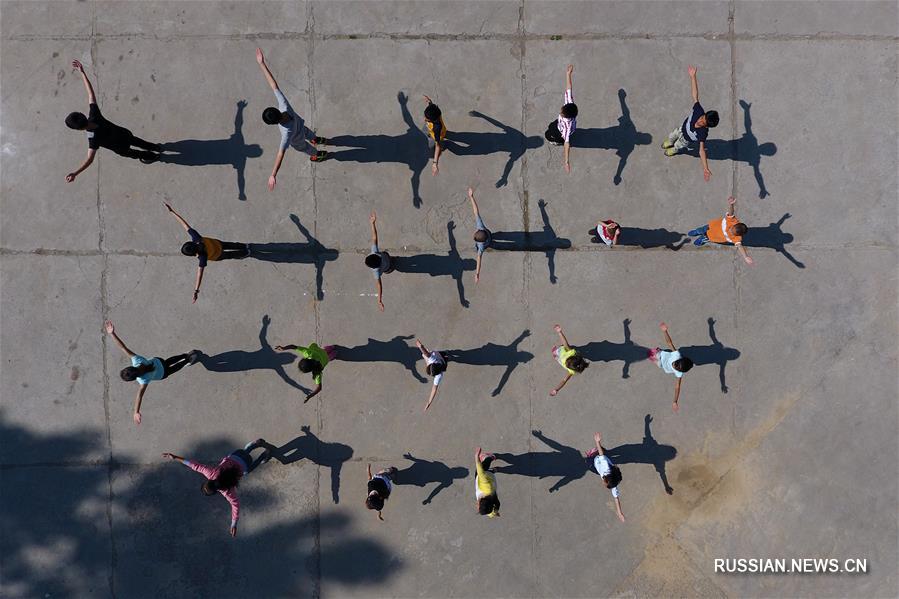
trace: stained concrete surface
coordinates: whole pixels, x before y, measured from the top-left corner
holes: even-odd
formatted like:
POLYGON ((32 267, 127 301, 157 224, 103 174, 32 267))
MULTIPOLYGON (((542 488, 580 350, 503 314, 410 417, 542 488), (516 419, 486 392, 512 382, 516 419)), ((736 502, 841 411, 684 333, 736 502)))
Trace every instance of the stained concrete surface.
POLYGON ((514 2, 0 2, 0 275, 0 592, 3 596, 194 597, 623 596, 884 597, 897 595, 896 193, 897 7, 894 2, 514 2), (84 138, 61 124, 67 112, 84 109, 84 87, 69 65, 82 59, 107 117, 181 153, 149 167, 104 152, 72 185, 63 181, 85 156, 84 138), (265 188, 279 136, 258 117, 274 101, 252 54, 261 45, 286 96, 317 132, 343 144, 321 166, 288 152, 274 193, 265 188), (239 537, 227 537, 228 503, 200 495, 198 475, 159 457, 167 450, 210 462, 261 436, 277 454, 242 481, 239 537), (713 178, 706 184, 696 157, 664 158, 658 145, 690 108, 688 64, 698 65, 702 103, 722 113, 709 145, 713 178), (139 428, 130 417, 136 387, 117 377, 127 359, 101 331, 108 317, 132 350, 162 357, 197 348, 204 360, 149 388, 139 428), (196 265, 177 251, 186 235, 162 205, 170 201, 203 235, 258 244, 266 258, 210 264, 198 304, 189 302, 196 265), (867 558, 868 574, 716 574, 715 558, 867 558), (756 266, 747 267, 732 249, 679 244, 680 234, 723 213, 733 193, 756 266), (385 275, 385 313, 377 312, 373 277, 364 266, 371 209, 378 210, 381 247, 432 271, 385 275), (580 112, 569 175, 542 133, 558 111, 569 61, 580 112), (304 405, 302 391, 313 383, 276 344, 339 344, 345 360, 327 366, 322 394, 304 405), (474 513, 472 453, 477 445, 496 452, 502 518, 490 521, 474 513), (680 413, 672 414, 673 381, 645 359, 645 350, 663 344, 658 322, 698 364, 684 379, 680 413), (622 525, 601 482, 579 457, 597 429, 622 468, 622 525), (479 285, 473 278, 473 218, 464 193, 472 184, 488 227, 518 239, 515 250, 487 252, 479 285), (451 135, 439 176, 432 178, 421 134, 423 93, 440 104, 451 135), (554 398, 548 395, 563 373, 549 355, 557 322, 592 363, 554 398), (402 470, 382 522, 363 506, 367 464, 402 470), (414 338, 454 356, 431 410, 423 411, 430 387, 414 338), (592 245, 586 231, 607 217, 625 226, 621 248, 592 245))

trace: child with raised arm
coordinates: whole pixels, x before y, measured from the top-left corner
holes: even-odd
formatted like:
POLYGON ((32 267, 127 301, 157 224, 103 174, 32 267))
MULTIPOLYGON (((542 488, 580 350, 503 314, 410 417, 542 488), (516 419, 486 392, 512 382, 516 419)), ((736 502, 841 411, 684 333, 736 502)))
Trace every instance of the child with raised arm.
POLYGON ((435 351, 430 351, 416 338, 416 345, 421 353, 422 357, 426 362, 426 371, 428 375, 433 377, 433 385, 425 409, 427 411, 437 394, 439 385, 447 368, 447 361, 441 352, 435 351))
POLYGON ((592 458, 594 467, 596 471, 601 477, 605 486, 610 490, 615 502, 616 511, 618 517, 621 522, 625 522, 625 517, 621 509, 619 484, 622 480, 622 476, 619 468, 613 464, 607 455, 607 451, 601 444, 601 434, 597 431, 594 435, 595 447, 591 448, 586 454, 587 459, 592 458))
POLYGON ((674 412, 678 412, 679 408, 679 397, 682 381, 683 374, 689 371, 693 366, 693 361, 682 355, 675 346, 668 331, 668 327, 664 322, 659 324, 667 344, 670 349, 662 349, 658 347, 650 350, 648 354, 650 360, 662 369, 666 373, 673 374, 676 378, 674 399, 672 407, 674 412))
POLYGON ((701 246, 711 242, 724 245, 734 245, 746 263, 752 266, 753 262, 742 243, 742 236, 746 234, 748 230, 747 226, 738 220, 735 214, 735 198, 731 196, 728 200, 728 209, 723 219, 715 219, 704 225, 688 232, 688 236, 697 237, 694 241, 694 245, 701 246))
POLYGON ((141 408, 143 397, 150 382, 164 379, 182 369, 185 365, 195 363, 199 357, 200 353, 197 349, 188 353, 176 355, 165 359, 158 357, 148 359, 131 351, 118 336, 112 321, 108 320, 105 323, 105 330, 113 339, 116 344, 131 360, 131 366, 121 369, 120 376, 124 381, 138 381, 139 389, 135 401, 133 416, 134 423, 139 425, 142 421, 141 408))
POLYGON ((487 229, 480 215, 478 205, 473 194, 473 190, 470 186, 467 191, 475 218, 475 224, 476 230, 474 234, 475 247, 477 252, 475 282, 479 284, 482 262, 482 257, 487 248, 491 246, 492 242, 492 235, 491 230, 487 229))
POLYGON ((500 502, 498 498, 496 477, 491 467, 492 463, 495 458, 494 454, 483 452, 479 446, 475 451, 476 469, 476 477, 475 484, 477 507, 478 513, 492 518, 499 517, 500 502))
MULTIPOLYGON (((251 452, 257 448, 266 446, 266 441, 260 438, 241 449, 236 450, 222 459, 215 468, 168 452, 161 454, 164 459, 177 461, 201 474, 207 479, 201 487, 202 493, 207 496, 211 496, 218 492, 231 504, 231 519, 229 532, 232 537, 236 537, 240 508, 240 504, 237 492, 238 485, 243 476, 249 473, 255 465, 252 458, 251 452)), ((261 462, 268 453, 267 449, 260 458, 261 462)))
POLYGON ((570 150, 570 139, 576 128, 576 118, 578 114, 578 107, 574 102, 572 81, 573 65, 569 64, 566 70, 566 91, 563 98, 563 105, 557 119, 549 124, 544 136, 547 140, 555 145, 564 145, 563 154, 563 166, 568 174, 571 169, 569 160, 570 150))
POLYGON ((371 237, 371 253, 366 256, 364 260, 365 264, 372 270, 376 280, 376 286, 379 311, 384 312, 383 295, 383 291, 381 279, 383 274, 387 274, 394 271, 395 266, 389 254, 385 251, 380 251, 378 243, 378 234, 376 224, 377 219, 375 211, 373 209, 370 215, 371 237))
POLYGON ((279 125, 281 140, 272 172, 268 181, 269 190, 274 190, 277 180, 277 175, 282 163, 286 149, 290 146, 309 155, 310 162, 321 162, 327 158, 328 153, 324 151, 316 151, 316 145, 325 144, 327 140, 317 136, 305 126, 304 119, 297 114, 285 98, 266 63, 262 50, 257 47, 256 52, 257 62, 273 92, 278 103, 278 107, 267 107, 262 114, 262 120, 269 125, 279 125))
POLYGON ((618 244, 618 241, 621 229, 618 223, 612 220, 604 220, 597 223, 596 227, 588 232, 591 237, 591 242, 596 243, 603 243, 610 247, 618 244))
POLYGON ((428 137, 429 149, 433 149, 432 164, 432 175, 436 176, 439 172, 439 160, 443 150, 443 143, 447 132, 440 108, 427 95, 423 95, 426 105, 424 112, 425 123, 423 130, 428 137))
POLYGON ((567 372, 565 378, 554 388, 550 392, 550 396, 555 396, 565 385, 573 375, 583 372, 588 366, 588 362, 573 348, 570 345, 562 330, 561 325, 554 325, 554 330, 559 335, 560 343, 552 348, 552 355, 556 360, 567 372))
POLYGON ((193 229, 181 215, 174 210, 170 204, 164 203, 165 207, 179 222, 192 240, 184 243, 181 248, 181 253, 186 256, 196 256, 198 260, 198 267, 192 299, 193 303, 197 301, 207 261, 218 261, 230 259, 242 259, 250 255, 249 244, 237 242, 226 242, 214 238, 202 237, 197 231, 193 229))
POLYGON ((385 503, 391 495, 398 470, 396 467, 392 467, 378 471, 375 475, 372 475, 371 464, 368 464, 367 470, 368 476, 368 481, 367 486, 368 494, 364 503, 368 509, 377 511, 379 520, 384 521, 381 512, 385 503))
POLYGON ((274 351, 284 351, 293 350, 300 354, 302 357, 298 364, 298 369, 304 373, 311 373, 316 386, 306 397, 304 404, 308 401, 322 390, 322 374, 324 369, 330 361, 337 359, 337 350, 335 345, 328 345, 323 348, 313 342, 307 347, 292 345, 288 345, 284 346, 278 345, 274 347, 274 351))
POLYGON ((666 155, 672 157, 684 150, 691 148, 693 144, 698 143, 699 148, 698 152, 703 169, 705 181, 710 181, 711 171, 709 170, 705 144, 710 128, 716 127, 719 122, 719 116, 716 110, 706 112, 699 102, 699 94, 697 78, 697 69, 693 66, 688 66, 688 74, 690 78, 692 96, 694 103, 691 114, 687 116, 681 125, 670 133, 662 145, 666 155))

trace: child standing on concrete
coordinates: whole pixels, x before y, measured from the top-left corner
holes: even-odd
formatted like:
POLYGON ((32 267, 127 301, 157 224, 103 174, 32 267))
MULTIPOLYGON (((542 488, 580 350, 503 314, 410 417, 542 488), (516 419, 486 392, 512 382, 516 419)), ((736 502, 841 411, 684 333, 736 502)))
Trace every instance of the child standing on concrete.
POLYGON ((279 345, 274 347, 275 351, 284 351, 293 350, 300 354, 302 357, 298 364, 298 369, 304 373, 311 373, 316 386, 306 397, 304 404, 308 401, 322 390, 322 374, 324 369, 330 361, 337 359, 337 348, 333 345, 328 345, 323 348, 313 342, 307 347, 292 345, 283 346, 279 345))
POLYGON ((706 112, 699 102, 699 95, 697 77, 697 69, 693 66, 688 66, 688 72, 691 83, 691 90, 694 103, 692 111, 678 128, 672 131, 662 145, 666 155, 672 157, 684 150, 691 148, 697 142, 699 147, 698 153, 703 169, 705 181, 710 181, 711 171, 709 170, 705 144, 709 129, 717 126, 719 119, 718 111, 710 111, 706 112))
POLYGON ((425 123, 423 129, 428 137, 429 149, 433 149, 432 165, 432 175, 436 176, 439 172, 439 160, 443 150, 443 143, 447 133, 445 124, 442 118, 442 113, 439 107, 426 94, 423 97, 427 104, 424 111, 425 123))
POLYGON ((565 378, 554 388, 550 392, 550 396, 556 396, 557 394, 573 375, 583 372, 588 366, 588 362, 573 348, 570 345, 562 330, 561 326, 557 324, 553 327, 559 336, 560 344, 553 347, 551 353, 556 360, 567 372, 565 378))
POLYGON ((683 375, 693 367, 693 361, 682 355, 675 346, 668 331, 668 327, 664 322, 660 324, 660 328, 670 349, 663 349, 656 347, 648 352, 649 359, 658 366, 666 373, 674 375, 676 378, 674 399, 672 408, 675 413, 679 410, 679 397, 683 375))
POLYGON ((742 243, 742 237, 748 230, 747 226, 738 220, 735 215, 735 198, 731 196, 728 200, 728 209, 723 219, 712 220, 708 224, 689 231, 688 236, 697 237, 694 241, 694 245, 701 246, 710 242, 725 245, 734 245, 747 264, 752 265, 753 261, 746 251, 742 243))
POLYGON ((563 158, 563 166, 568 174, 571 170, 569 161, 570 147, 570 139, 576 128, 576 118, 578 114, 578 107, 574 102, 572 84, 573 65, 569 64, 566 70, 566 91, 563 98, 563 104, 558 118, 549 124, 545 137, 549 142, 555 145, 564 145, 563 158))

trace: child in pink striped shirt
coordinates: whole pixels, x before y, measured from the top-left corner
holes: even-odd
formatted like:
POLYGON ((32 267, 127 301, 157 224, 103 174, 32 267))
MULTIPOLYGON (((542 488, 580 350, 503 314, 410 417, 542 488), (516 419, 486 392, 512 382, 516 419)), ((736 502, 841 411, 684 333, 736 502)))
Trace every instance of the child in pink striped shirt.
MULTIPOLYGON (((215 468, 198 462, 191 461, 180 456, 167 452, 162 454, 163 458, 178 461, 207 478, 201 488, 204 495, 211 496, 217 492, 222 494, 231 506, 231 516, 230 533, 232 537, 236 537, 240 506, 237 490, 238 484, 243 475, 248 474, 259 462, 254 463, 251 454, 253 450, 267 445, 264 439, 259 439, 253 442, 223 458, 215 468)), ((263 461, 268 453, 267 449, 260 457, 259 461, 263 461)))

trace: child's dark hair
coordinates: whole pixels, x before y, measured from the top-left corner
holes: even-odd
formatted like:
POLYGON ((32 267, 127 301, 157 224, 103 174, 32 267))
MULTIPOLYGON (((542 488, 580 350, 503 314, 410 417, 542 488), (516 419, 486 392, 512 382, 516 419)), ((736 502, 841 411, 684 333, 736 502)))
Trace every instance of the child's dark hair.
POLYGON ((198 243, 191 241, 184 243, 181 248, 181 254, 188 256, 196 256, 199 252, 198 243))
POLYGON ((282 118, 282 114, 280 110, 274 107, 268 107, 263 111, 262 115, 262 119, 266 124, 273 125, 280 123, 282 118))
POLYGON ((142 374, 138 368, 133 366, 130 366, 125 368, 120 371, 120 376, 122 380, 128 382, 133 381, 142 374))
POLYGON ((716 127, 719 123, 719 115, 717 111, 712 110, 705 113, 707 125, 710 129, 716 127))
POLYGON ((371 510, 381 511, 384 506, 384 499, 379 494, 375 493, 367 496, 365 502, 366 507, 371 510))
POLYGON ((566 367, 571 369, 578 373, 582 372, 588 367, 589 363, 579 353, 569 357, 566 361, 566 367))
POLYGON ((299 361, 298 366, 299 370, 304 373, 318 373, 322 371, 321 363, 315 360, 307 358, 304 358, 299 361))
POLYGON ((482 243, 487 241, 488 237, 487 231, 478 229, 474 235, 474 240, 477 242, 482 243))
POLYGON ((686 357, 681 357, 680 359, 676 360, 672 364, 673 368, 678 371, 684 373, 688 372, 694 365, 693 361, 686 357))
POLYGON ((622 475, 620 469, 616 466, 613 465, 610 470, 610 473, 607 475, 602 477, 604 483, 606 487, 610 489, 616 487, 620 483, 622 479, 622 475))
POLYGON ((577 117, 578 113, 578 108, 576 104, 572 103, 566 103, 561 109, 560 113, 562 117, 569 119, 577 117))
POLYGON ((445 371, 446 369, 446 363, 433 363, 427 365, 426 370, 427 374, 431 376, 435 376, 445 371))
POLYGON ((65 122, 68 127, 72 129, 78 130, 82 130, 86 128, 88 121, 87 117, 83 113, 77 112, 72 112, 65 118, 65 122))
POLYGON ((488 515, 494 512, 498 512, 500 507, 500 502, 495 494, 489 496, 483 497, 478 500, 478 513, 481 515, 488 515))
POLYGON ((425 108, 424 113, 425 119, 429 121, 435 122, 439 120, 442 114, 440 109, 435 103, 431 103, 425 108))
POLYGON ((381 263, 381 257, 377 254, 372 253, 367 255, 364 260, 365 264, 370 268, 376 268, 380 267, 381 263))
POLYGON ((237 487, 242 473, 238 467, 230 467, 221 472, 217 478, 208 480, 202 485, 201 489, 204 495, 210 496, 219 491, 225 491, 232 488, 237 487))
POLYGON ((733 228, 736 235, 742 236, 746 234, 749 228, 743 223, 737 223, 733 228))

